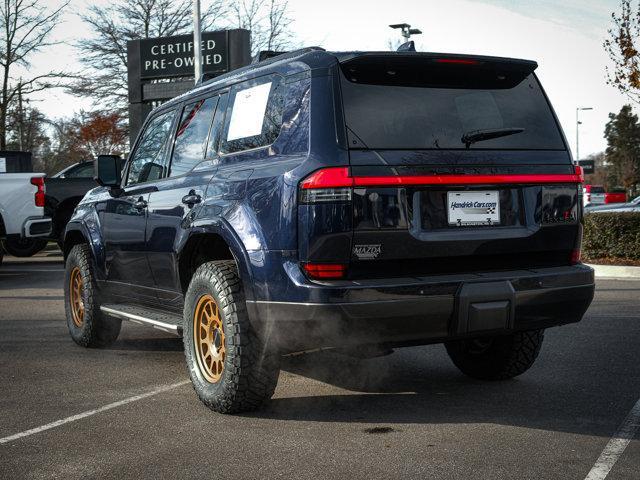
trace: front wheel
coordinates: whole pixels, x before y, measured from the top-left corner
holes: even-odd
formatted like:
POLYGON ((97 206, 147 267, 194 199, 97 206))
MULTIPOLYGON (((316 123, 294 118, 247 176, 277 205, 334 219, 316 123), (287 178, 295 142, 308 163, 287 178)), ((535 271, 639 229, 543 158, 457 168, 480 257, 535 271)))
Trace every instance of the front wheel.
POLYGON ((73 246, 67 258, 64 285, 66 322, 72 339, 79 345, 86 347, 105 347, 113 343, 118 337, 121 327, 121 320, 108 317, 101 312, 99 297, 91 264, 91 255, 89 247, 83 244, 73 246))
POLYGON ((45 248, 47 244, 47 240, 36 238, 8 238, 2 241, 2 246, 7 254, 17 257, 31 257, 45 248))
POLYGON ((242 285, 233 261, 213 261, 201 265, 194 274, 185 297, 183 325, 183 337, 186 361, 194 388, 201 401, 209 408, 220 413, 236 413, 254 410, 271 397, 274 391, 279 373, 279 356, 269 350, 253 329, 248 318, 242 285))
POLYGON ((503 380, 512 378, 526 372, 534 363, 540 351, 544 337, 544 330, 533 330, 513 333, 509 335, 487 337, 449 342, 445 344, 447 352, 455 365, 465 374, 470 377, 483 380, 503 380))

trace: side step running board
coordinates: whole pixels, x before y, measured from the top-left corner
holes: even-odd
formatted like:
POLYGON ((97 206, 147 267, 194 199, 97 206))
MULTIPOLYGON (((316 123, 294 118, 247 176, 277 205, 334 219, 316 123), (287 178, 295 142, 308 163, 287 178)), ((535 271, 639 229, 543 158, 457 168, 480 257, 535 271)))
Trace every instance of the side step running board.
POLYGON ((157 329, 182 336, 182 320, 179 316, 135 306, 120 304, 106 304, 100 306, 100 310, 106 314, 118 318, 134 322, 140 324, 149 325, 157 329))

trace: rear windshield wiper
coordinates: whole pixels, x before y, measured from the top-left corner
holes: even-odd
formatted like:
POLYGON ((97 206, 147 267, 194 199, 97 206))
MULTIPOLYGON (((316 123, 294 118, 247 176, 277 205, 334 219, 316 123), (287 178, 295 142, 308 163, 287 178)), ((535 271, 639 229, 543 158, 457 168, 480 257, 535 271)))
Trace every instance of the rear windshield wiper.
POLYGON ((525 128, 517 128, 513 127, 511 128, 489 129, 484 129, 476 130, 464 133, 461 140, 465 145, 467 149, 472 144, 481 141, 503 137, 524 132, 525 128))

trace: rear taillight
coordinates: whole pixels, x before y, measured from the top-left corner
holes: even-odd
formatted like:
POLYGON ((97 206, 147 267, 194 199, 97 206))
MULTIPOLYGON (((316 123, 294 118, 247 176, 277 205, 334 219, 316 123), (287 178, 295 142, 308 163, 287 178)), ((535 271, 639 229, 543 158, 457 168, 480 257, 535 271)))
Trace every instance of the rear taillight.
POLYGON ((575 249, 571 252, 570 257, 570 264, 573 265, 577 264, 581 262, 581 250, 579 249, 575 249))
POLYGON ((300 201, 304 203, 338 202, 351 201, 352 197, 353 178, 349 174, 349 167, 332 167, 316 171, 300 182, 300 201))
POLYGON ((314 279, 322 279, 326 280, 331 279, 341 279, 345 277, 347 269, 347 265, 343 264, 310 263, 305 263, 301 266, 309 278, 314 279))
POLYGON ((37 190, 35 194, 35 206, 40 207, 45 207, 45 192, 44 177, 33 177, 29 180, 31 184, 37 187, 37 190))

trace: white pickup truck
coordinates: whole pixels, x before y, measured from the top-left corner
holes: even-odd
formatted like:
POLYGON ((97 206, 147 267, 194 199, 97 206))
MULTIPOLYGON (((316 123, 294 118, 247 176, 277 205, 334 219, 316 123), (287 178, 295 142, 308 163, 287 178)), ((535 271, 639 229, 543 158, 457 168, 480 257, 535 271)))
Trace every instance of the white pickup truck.
MULTIPOLYGON (((47 242, 38 237, 47 237, 51 231, 51 219, 44 216, 45 191, 44 179, 45 175, 36 173, 0 173, 0 239, 2 239, 4 248, 8 253, 20 256, 28 256, 42 248, 47 242)), ((2 249, 0 249, 0 264, 2 260, 2 249)))

